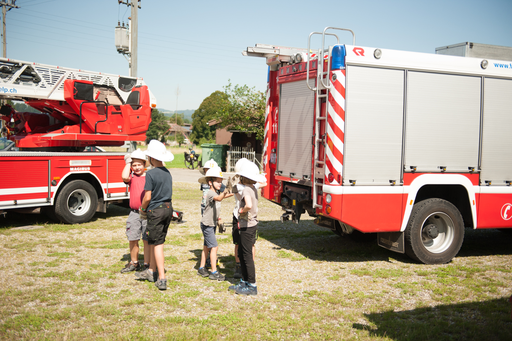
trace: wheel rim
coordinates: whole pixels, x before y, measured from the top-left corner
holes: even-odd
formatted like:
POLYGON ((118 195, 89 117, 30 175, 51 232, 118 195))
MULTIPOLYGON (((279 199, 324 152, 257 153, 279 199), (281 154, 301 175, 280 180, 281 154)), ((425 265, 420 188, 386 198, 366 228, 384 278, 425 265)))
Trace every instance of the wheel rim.
POLYGON ((452 244, 454 240, 455 230, 454 222, 446 213, 440 212, 436 212, 429 215, 423 222, 421 232, 421 238, 423 246, 431 253, 441 253, 447 250, 452 244), (437 234, 437 237, 432 236, 437 234))
POLYGON ((81 216, 89 212, 91 205, 92 200, 89 194, 85 190, 81 189, 77 189, 71 193, 68 197, 67 203, 68 211, 75 216, 81 216))

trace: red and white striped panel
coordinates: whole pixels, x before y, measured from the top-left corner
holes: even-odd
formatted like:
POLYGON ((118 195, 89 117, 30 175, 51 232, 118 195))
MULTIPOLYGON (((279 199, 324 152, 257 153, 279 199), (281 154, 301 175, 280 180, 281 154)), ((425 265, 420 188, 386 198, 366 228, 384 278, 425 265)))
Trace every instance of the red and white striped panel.
POLYGON ((270 119, 269 121, 270 113, 270 105, 269 101, 270 95, 270 87, 267 87, 266 98, 265 122, 264 138, 263 153, 263 168, 264 172, 269 160, 269 156, 266 151, 269 151, 269 140, 270 136, 269 132, 271 127, 270 126, 270 119))
POLYGON ((344 131, 345 109, 345 70, 336 70, 331 72, 331 78, 332 86, 329 91, 327 113, 327 126, 326 149, 325 178, 325 184, 336 185, 341 185, 342 180, 343 162, 344 131), (333 174, 335 180, 331 183, 327 182, 329 173, 333 174))

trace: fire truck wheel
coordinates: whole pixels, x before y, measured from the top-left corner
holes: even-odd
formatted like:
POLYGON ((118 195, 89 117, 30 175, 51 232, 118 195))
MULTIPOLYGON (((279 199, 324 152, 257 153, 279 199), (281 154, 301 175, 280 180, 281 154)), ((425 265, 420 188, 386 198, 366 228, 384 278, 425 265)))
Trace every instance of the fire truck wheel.
POLYGON ((425 264, 440 264, 447 263, 455 257, 461 248, 464 236, 464 226, 462 216, 457 208, 449 202, 442 199, 434 198, 421 201, 414 205, 405 233, 405 250, 407 255, 416 260, 425 264))
POLYGON ((87 222, 93 217, 96 211, 98 200, 96 192, 92 185, 82 180, 74 180, 65 185, 61 192, 58 195, 55 202, 55 214, 58 220, 68 224, 74 224, 87 222))

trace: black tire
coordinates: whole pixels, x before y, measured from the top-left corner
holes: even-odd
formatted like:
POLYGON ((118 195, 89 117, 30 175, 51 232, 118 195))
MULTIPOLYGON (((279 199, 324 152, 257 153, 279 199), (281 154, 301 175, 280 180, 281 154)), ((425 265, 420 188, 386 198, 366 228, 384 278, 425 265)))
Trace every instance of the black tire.
POLYGON ((457 208, 449 202, 442 199, 434 198, 421 201, 414 205, 405 233, 405 250, 407 255, 413 259, 425 264, 441 264, 449 262, 456 256, 460 249, 464 238, 464 226, 462 216, 457 208))
POLYGON ((194 169, 198 167, 199 165, 199 161, 197 156, 193 157, 191 161, 192 161, 192 169, 194 169))
POLYGON ((89 221, 94 215, 96 211, 98 203, 98 199, 97 194, 93 186, 87 182, 82 180, 74 180, 65 185, 58 195, 55 202, 55 215, 57 219, 66 224, 77 224, 89 221))

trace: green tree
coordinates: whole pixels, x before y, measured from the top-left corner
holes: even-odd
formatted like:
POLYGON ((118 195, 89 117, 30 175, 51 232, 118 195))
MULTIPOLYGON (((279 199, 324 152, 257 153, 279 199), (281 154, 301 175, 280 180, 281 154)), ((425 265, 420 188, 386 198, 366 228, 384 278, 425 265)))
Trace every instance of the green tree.
POLYGON ((246 85, 241 86, 237 85, 233 87, 230 82, 224 89, 229 102, 223 111, 218 112, 217 117, 220 120, 219 127, 229 127, 230 129, 243 131, 249 133, 256 133, 256 140, 263 140, 264 134, 265 112, 265 96, 263 92, 255 90, 255 88, 250 88, 246 85))
POLYGON ((184 123, 184 115, 183 113, 179 114, 174 113, 169 119, 170 122, 177 125, 182 126, 184 123))
POLYGON ((179 134, 175 137, 177 138, 177 142, 179 145, 180 148, 181 146, 185 141, 185 136, 184 138, 183 134, 179 134))
POLYGON ((158 109, 153 109, 151 115, 151 122, 146 133, 146 143, 153 139, 158 140, 164 142, 169 129, 168 119, 166 118, 164 114, 160 113, 158 109))
POLYGON ((221 112, 225 111, 230 104, 226 93, 219 91, 215 91, 201 103, 200 107, 192 114, 192 124, 193 126, 190 138, 192 142, 198 145, 208 142, 213 142, 215 138, 215 131, 216 127, 212 127, 207 124, 210 120, 217 118, 221 112))

